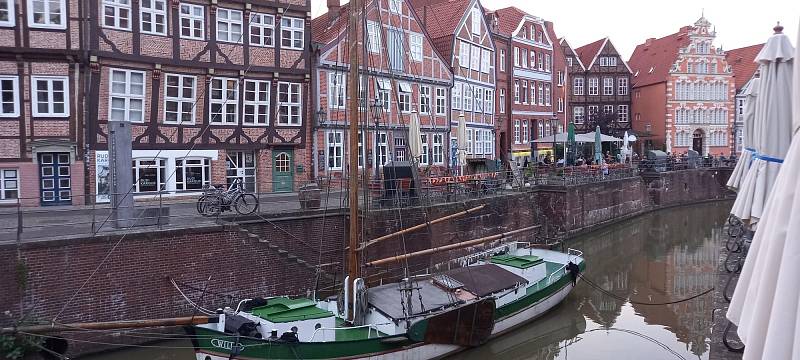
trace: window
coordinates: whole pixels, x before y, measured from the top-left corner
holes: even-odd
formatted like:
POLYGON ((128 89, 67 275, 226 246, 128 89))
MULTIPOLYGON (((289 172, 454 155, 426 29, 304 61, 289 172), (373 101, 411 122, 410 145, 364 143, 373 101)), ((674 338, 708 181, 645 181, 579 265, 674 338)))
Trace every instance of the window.
MULTIPOLYGON (((535 68, 536 66, 537 53, 535 51, 531 50, 530 53, 530 60, 531 68, 535 68)), ((538 57, 541 58, 541 56, 538 57)))
POLYGON ((545 54, 545 63, 544 67, 545 71, 550 72, 552 71, 551 64, 551 55, 549 54, 545 54))
POLYGON ((451 100, 451 105, 453 109, 461 110, 462 90, 462 84, 460 83, 455 83, 452 89, 451 100))
POLYGON ((418 62, 422 61, 423 57, 423 39, 422 35, 414 33, 409 34, 409 42, 411 59, 418 62))
POLYGON ((467 132, 467 148, 466 150, 468 154, 472 154, 474 153, 473 148, 473 138, 474 130, 468 127, 467 132))
POLYGON ((134 191, 138 193, 145 192, 154 192, 166 189, 165 188, 166 180, 165 159, 151 158, 145 159, 133 159, 132 164, 132 168, 134 184, 134 191))
POLYGON ((516 144, 520 144, 521 142, 521 121, 519 120, 515 120, 514 123, 514 143, 516 144))
MULTIPOLYGON (((382 105, 385 113, 390 113, 390 106, 391 90, 390 81, 386 79, 376 79, 376 92, 378 100, 382 105)), ((366 91, 366 88, 363 90, 366 91)))
POLYGON ((566 60, 568 66, 571 67, 573 66, 573 58, 571 57, 567 57, 566 60))
POLYGON ((176 187, 177 190, 202 190, 203 187, 210 184, 210 158, 183 158, 181 159, 176 159, 175 161, 176 171, 175 169, 176 187))
POLYGON ((18 98, 19 89, 18 78, 15 76, 0 76, 0 117, 12 117, 19 116, 19 96, 18 98))
MULTIPOLYGON (((527 68, 528 66, 527 61, 528 63, 528 53, 527 49, 521 49, 520 58, 520 66, 524 68, 527 68)), ((530 65, 533 67, 533 64, 530 65)))
POLYGON ((600 66, 606 67, 612 67, 617 65, 617 58, 615 57, 601 57, 599 58, 600 66))
POLYGON ((618 121, 621 122, 628 122, 629 120, 629 110, 628 105, 619 105, 618 108, 618 121))
POLYGON ((19 174, 17 169, 0 169, 0 200, 8 200, 17 199, 19 196, 19 174))
POLYGON ((582 107, 574 107, 573 110, 573 120, 575 124, 583 124, 584 122, 584 108, 582 107))
POLYGON ((165 77, 165 92, 164 103, 165 113, 164 122, 178 124, 193 124, 195 115, 195 86, 196 78, 192 75, 185 75, 167 74, 165 77))
POLYGON ((67 77, 63 76, 31 76, 32 87, 31 92, 33 116, 51 116, 64 117, 69 116, 69 103, 68 99, 69 93, 69 81, 67 77))
POLYGON ((475 96, 474 105, 474 111, 480 113, 482 113, 484 109, 483 108, 483 103, 484 89, 479 87, 475 87, 477 88, 474 88, 474 98, 475 96))
POLYGON ((388 29, 387 32, 388 41, 387 48, 389 56, 390 69, 396 71, 403 71, 404 67, 404 57, 403 32, 396 29, 388 29))
POLYGON ((426 134, 421 134, 421 143, 422 145, 421 154, 419 154, 420 162, 421 165, 427 165, 429 164, 428 157, 428 151, 429 147, 428 142, 428 135, 426 134))
POLYGON ((204 38, 205 23, 204 16, 204 7, 200 5, 180 3, 180 24, 181 38, 203 40, 204 38))
POLYGON ((557 106, 557 110, 558 112, 563 113, 564 111, 564 101, 563 97, 559 97, 558 100, 557 106))
POLYGON ((433 164, 444 164, 443 149, 443 134, 438 133, 432 135, 433 140, 432 159, 433 164))
POLYGON ((603 95, 613 95, 614 91, 614 79, 612 78, 603 78, 603 95))
POLYGON ((599 107, 598 105, 592 105, 588 106, 588 112, 589 118, 590 120, 594 118, 597 113, 598 113, 599 107))
POLYGON ((328 104, 330 108, 344 108, 346 99, 345 82, 345 74, 336 72, 337 73, 329 73, 328 94, 328 104))
POLYGON ((396 134, 393 138, 394 142, 395 156, 395 160, 398 161, 405 161, 406 157, 405 156, 405 143, 406 145, 405 138, 403 138, 396 134))
POLYGON ((491 55, 489 51, 485 49, 481 51, 481 72, 485 73, 489 73, 491 64, 490 61, 490 55, 491 55))
MULTIPOLYGON (((131 13, 131 7, 130 0, 103 0, 103 27, 127 30, 131 29, 130 21, 131 13)), ((39 3, 46 2, 40 0, 39 3)))
POLYGON ((598 95, 599 93, 599 79, 595 77, 591 77, 589 78, 588 79, 588 95, 598 95))
POLYGON ((446 109, 446 90, 443 88, 436 88, 436 110, 435 108, 436 115, 445 115, 446 109))
POLYGON ((470 11, 472 12, 471 19, 471 32, 474 34, 480 34, 481 30, 481 23, 480 19, 481 15, 480 12, 478 8, 474 8, 470 11))
POLYGON ((388 161, 388 137, 387 133, 383 132, 379 132, 376 136, 375 160, 375 164, 379 167, 384 166, 388 161))
POLYGON ((693 64, 691 62, 687 62, 687 73, 693 73, 693 64))
POLYGON ((285 49, 289 49, 302 50, 304 47, 304 32, 305 22, 303 18, 283 17, 281 19, 281 46, 285 49))
POLYGON ((269 125, 270 101, 270 82, 262 80, 245 80, 244 95, 244 114, 243 123, 246 125, 269 125))
POLYGON ((505 89, 501 89, 503 88, 499 89, 499 105, 498 103, 500 113, 505 113, 505 89))
MULTIPOLYGON (((528 90, 527 86, 528 82, 527 80, 522 80, 521 82, 522 86, 521 91, 521 102, 524 103, 528 103, 528 90)), ((533 101, 533 99, 530 100, 533 101)))
POLYGON ((519 102, 520 104, 520 91, 519 80, 514 80, 514 102, 518 104, 519 102))
POLYGON ((473 154, 482 154, 483 146, 482 148, 483 138, 483 132, 479 129, 475 129, 474 132, 474 145, 472 149, 473 154))
POLYGON ((545 105, 550 106, 551 104, 551 84, 547 83, 549 84, 545 84, 545 95, 544 102, 545 100, 545 105))
POLYGON ((562 71, 558 71, 557 76, 557 84, 559 87, 564 85, 565 77, 564 78, 564 74, 562 71))
POLYGON ((412 90, 410 84, 403 82, 398 83, 399 90, 398 94, 399 108, 401 112, 406 112, 406 113, 411 111, 411 98, 412 90))
POLYGON ((238 122, 238 88, 239 84, 238 79, 216 77, 211 80, 210 86, 211 90, 210 97, 210 106, 211 110, 209 114, 210 118, 209 122, 212 124, 234 124, 238 122))
MULTIPOLYGON (((66 9, 65 0, 28 0, 28 26, 35 28, 45 28, 66 29, 66 19, 65 15, 66 9)), ((130 6, 128 0, 117 0, 111 2, 117 2, 128 3, 128 10, 130 6)))
POLYGON ((368 39, 368 50, 373 53, 380 53, 381 41, 381 33, 379 24, 373 21, 367 21, 368 39))
POLYGON ((278 94, 279 112, 278 125, 301 125, 301 109, 302 105, 301 94, 301 84, 297 83, 279 82, 278 87, 278 94))
MULTIPOLYGON (((544 70, 545 68, 543 64, 543 56, 540 54, 538 57, 538 64, 537 66, 540 71, 544 70)), ((532 62, 531 67, 533 67, 533 63, 532 62)))
POLYGON ((400 14, 402 10, 402 0, 389 0, 389 7, 391 12, 398 14, 400 14))
POLYGON ((0 0, 0 26, 15 26, 15 0, 0 0))
POLYGON ((485 89, 485 113, 490 114, 494 113, 493 112, 494 102, 494 94, 493 90, 489 89, 485 89))
POLYGON ((220 41, 225 42, 242 43, 242 11, 220 8, 217 11, 216 18, 217 40, 220 41))
POLYGON ((470 44, 464 41, 460 41, 459 54, 459 62, 460 66, 465 68, 469 68, 470 44))
POLYGON ((480 48, 476 46, 472 46, 471 49, 471 62, 470 66, 472 70, 479 71, 480 71, 481 52, 480 48))
POLYGON ((269 14, 251 13, 249 30, 250 34, 250 44, 258 46, 270 47, 274 46, 275 17, 269 14))
POLYGON ((528 120, 523 120, 522 125, 522 143, 528 143, 530 139, 529 128, 529 124, 528 120))
POLYGON ((429 86, 420 86, 419 89, 420 98, 419 101, 419 105, 420 113, 426 114, 430 114, 431 100, 431 91, 429 86))
POLYGON ((603 105, 603 113, 605 114, 609 114, 613 113, 613 105, 603 105))
POLYGON ((326 149, 327 165, 328 170, 342 170, 343 154, 343 131, 331 131, 327 133, 326 143, 327 143, 326 149))
POLYGON ((110 69, 110 115, 109 119, 115 121, 143 122, 145 79, 145 72, 128 70, 110 69))
POLYGON ((504 49, 500 49, 499 55, 500 57, 500 65, 499 63, 500 70, 501 72, 505 72, 505 51, 504 49))
POLYGON ((573 95, 584 95, 584 79, 579 77, 577 77, 573 79, 573 95))
POLYGON ((617 79, 618 91, 618 95, 628 95, 628 78, 626 77, 621 77, 617 79))
POLYGON ((519 49, 518 47, 514 47, 514 66, 520 66, 519 55, 519 49))
POLYGON ((142 33, 161 35, 167 35, 166 16, 167 12, 166 7, 166 0, 141 0, 140 7, 140 28, 142 33))
POLYGON ((464 85, 463 107, 464 111, 470 111, 474 110, 472 104, 474 96, 473 87, 469 85, 465 84, 464 85))
POLYGON ((538 104, 541 105, 549 105, 549 89, 548 87, 544 87, 543 83, 540 82, 538 85, 538 104))
POLYGON ((538 137, 536 138, 541 138, 545 136, 544 126, 543 122, 539 121, 540 122, 537 122, 538 133, 538 137))

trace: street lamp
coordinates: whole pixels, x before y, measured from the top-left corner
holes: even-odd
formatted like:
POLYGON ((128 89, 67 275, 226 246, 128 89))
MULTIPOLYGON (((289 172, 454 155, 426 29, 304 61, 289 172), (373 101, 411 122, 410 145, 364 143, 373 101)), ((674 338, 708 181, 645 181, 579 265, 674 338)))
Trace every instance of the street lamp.
POLYGON ((552 146, 553 162, 556 163, 557 161, 556 137, 556 133, 557 127, 555 126, 558 120, 558 118, 555 113, 551 116, 549 127, 549 131, 548 131, 553 137, 553 148, 552 146))
MULTIPOLYGON (((379 166, 379 161, 381 158, 381 152, 379 152, 378 144, 379 142, 379 130, 378 132, 379 123, 382 117, 383 109, 383 105, 381 100, 376 98, 377 99, 372 100, 370 107, 373 120, 375 124, 375 144, 374 142, 375 150, 375 177, 376 179, 380 177, 379 166)), ((383 150, 388 151, 388 148, 383 150)))
POLYGON ((324 125, 326 122, 326 113, 320 106, 320 108, 316 113, 317 121, 317 125, 320 126, 324 125))

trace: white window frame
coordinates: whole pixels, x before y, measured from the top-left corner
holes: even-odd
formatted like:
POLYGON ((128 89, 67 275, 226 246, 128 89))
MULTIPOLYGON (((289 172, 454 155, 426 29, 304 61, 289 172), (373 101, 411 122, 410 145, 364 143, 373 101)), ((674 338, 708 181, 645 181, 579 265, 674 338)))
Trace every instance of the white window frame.
POLYGON ((505 49, 500 49, 499 54, 500 58, 500 62, 499 67, 501 72, 505 72, 506 71, 505 64, 505 49))
POLYGON ((518 46, 513 48, 514 52, 514 66, 520 67, 519 56, 519 50, 518 46))
POLYGON ((612 105, 603 105, 603 114, 610 114, 614 112, 614 106, 612 105))
POLYGON ((617 89, 618 95, 628 95, 628 78, 626 77, 620 77, 617 79, 618 91, 617 89))
POLYGON ((467 150, 466 148, 467 153, 471 155, 474 154, 473 140, 474 138, 474 130, 471 128, 467 128, 467 150))
POLYGON ((575 77, 573 80, 573 95, 584 95, 584 78, 580 77, 575 77))
POLYGON ((474 87, 470 85, 466 84, 464 84, 463 99, 463 110, 466 111, 473 111, 474 89, 474 87))
POLYGON ((244 28, 243 19, 243 12, 239 10, 224 8, 218 8, 216 14, 216 24, 215 28, 216 34, 215 33, 217 42, 236 43, 242 43, 243 41, 244 28), (221 24, 225 24, 227 26, 227 30, 221 30, 221 24), (237 32, 233 30, 237 25, 239 30, 237 34, 237 32), (238 20, 236 20, 234 15, 238 15, 238 20), (225 35, 225 37, 220 37, 221 33, 225 35))
POLYGON ((521 144, 521 120, 517 119, 518 120, 514 120, 514 143, 517 144, 521 144))
POLYGON ((459 110, 463 109, 462 108, 462 84, 457 82, 455 82, 453 87, 451 91, 452 91, 451 96, 451 105, 452 109, 459 110))
POLYGON ((403 82, 398 82, 398 108, 401 113, 409 113, 411 110, 411 100, 412 90, 410 84, 403 82))
POLYGON ((516 79, 514 81, 514 103, 519 104, 521 99, 520 96, 520 86, 519 81, 520 80, 516 79))
POLYGON ((378 131, 375 135, 375 149, 373 153, 373 165, 379 168, 381 168, 390 161, 389 150, 389 146, 388 133, 383 131, 378 131))
POLYGON ((421 34, 413 33, 409 33, 408 39, 409 41, 409 46, 410 58, 414 61, 421 62, 423 59, 423 37, 421 34))
POLYGON ((435 165, 444 164, 444 160, 443 143, 444 135, 441 133, 433 133, 432 136, 432 163, 435 165))
POLYGON ((331 130, 325 133, 325 161, 326 169, 334 171, 343 170, 344 161, 344 147, 345 139, 344 132, 340 130, 331 130), (331 160, 333 160, 333 164, 331 164, 331 160))
POLYGON ((271 89, 271 82, 268 80, 251 80, 244 80, 244 99, 243 97, 244 112, 242 122, 244 126, 268 126, 270 123, 271 105, 270 107, 271 89), (253 84, 254 90, 249 90, 247 86, 253 84), (247 99, 252 94, 252 100, 247 99), (250 116, 252 121, 247 120, 250 116))
POLYGON ((332 109, 344 109, 346 105, 346 98, 347 100, 346 90, 345 73, 341 72, 328 72, 328 107, 332 109))
POLYGON ((110 117, 113 112, 113 100, 116 98, 124 100, 124 107, 120 110, 124 111, 123 121, 135 123, 144 123, 146 104, 146 81, 147 75, 145 71, 130 70, 114 68, 109 68, 109 99, 108 116, 109 120, 114 120, 110 117), (121 72, 125 74, 124 84, 125 88, 124 92, 114 92, 114 83, 113 76, 115 72, 121 72), (142 82, 141 86, 142 92, 141 94, 136 94, 132 93, 132 87, 131 78, 134 73, 142 75, 142 82), (131 103, 134 101, 141 101, 141 109, 138 110, 141 112, 141 121, 131 121, 131 103))
POLYGON ((527 120, 523 120, 522 123, 522 131, 521 140, 522 144, 526 144, 529 143, 530 138, 529 125, 529 121, 527 120))
POLYGON ((16 22, 15 0, 0 0, 0 2, 5 2, 7 9, 1 11, 8 13, 5 15, 9 18, 6 20, 0 20, 0 27, 11 27, 15 26, 16 22))
POLYGON ((159 35, 166 36, 169 23, 167 13, 167 7, 168 5, 166 0, 140 0, 140 31, 146 34, 159 35), (150 22, 151 30, 145 30, 145 15, 150 15, 150 22), (150 1, 151 8, 145 7, 145 1, 150 1), (162 31, 157 31, 159 24, 162 28, 162 31), (158 10, 158 4, 161 4, 162 8, 158 10), (160 15, 160 23, 158 20, 160 15))
POLYGON ((603 95, 614 95, 614 79, 610 77, 604 77, 603 80, 603 95))
POLYGON ((545 69, 543 69, 547 72, 551 72, 552 70, 552 66, 551 55, 548 53, 546 53, 545 56, 545 69))
POLYGON ((484 112, 487 114, 493 114, 494 110, 494 91, 491 89, 485 89, 484 92, 485 93, 484 112))
POLYGON ((498 105, 499 109, 499 113, 503 114, 504 112, 505 114, 505 89, 502 88, 498 90, 499 92, 499 101, 498 105))
POLYGON ((466 42, 467 41, 460 40, 459 55, 459 63, 461 67, 469 69, 470 67, 470 43, 466 42))
POLYGON ((285 16, 281 18, 281 49, 302 50, 304 49, 305 20, 301 18, 289 17, 285 16), (289 40, 288 45, 286 44, 286 40, 289 40), (299 40, 299 45, 295 44, 299 40))
POLYGON ((391 113, 391 82, 387 79, 376 79, 376 91, 377 97, 382 103, 385 113, 391 113))
POLYGON ((437 87, 436 90, 435 115, 445 115, 447 107, 446 106, 446 88, 437 87))
POLYGON ((585 108, 581 106, 577 106, 573 108, 573 122, 576 124, 582 124, 585 122, 586 116, 585 112, 585 108))
POLYGON ((16 200, 20 198, 20 172, 18 168, 0 168, 0 200, 16 200), (12 191, 16 191, 16 196, 11 197, 7 194, 12 191), (11 175, 13 172, 13 178, 11 175), (14 186, 8 185, 13 184, 14 186))
POLYGON ((175 169, 175 181, 176 191, 195 191, 202 190, 205 186, 210 184, 211 178, 211 159, 207 157, 184 157, 174 159, 175 169), (187 189, 186 172, 187 168, 198 168, 202 169, 201 187, 197 189, 187 189), (178 174, 180 174, 183 181, 181 182, 178 181, 178 174), (181 165, 177 165, 180 160, 181 165))
POLYGON ((367 21, 368 39, 368 48, 369 52, 374 53, 381 53, 381 35, 380 26, 377 22, 371 21, 367 21))
POLYGON ((402 12, 402 0, 389 0, 389 10, 393 13, 397 14, 401 14, 402 12))
POLYGON ((599 78, 595 77, 589 77, 587 80, 587 94, 591 96, 595 95, 599 95, 599 78))
POLYGON ((58 22, 52 22, 52 10, 50 6, 52 0, 27 0, 27 5, 28 27, 33 28, 64 29, 66 29, 66 13, 67 11, 66 0, 56 0, 60 10, 58 22), (43 15, 44 22, 36 23, 34 19, 34 3, 41 3, 44 11, 43 15))
POLYGON ((552 104, 552 100, 551 95, 552 95, 551 90, 552 90, 550 82, 544 85, 545 94, 544 97, 544 102, 546 106, 550 106, 552 104))
POLYGON ((431 114, 431 90, 430 86, 426 85, 419 85, 419 110, 420 114, 431 114))
POLYGON ((470 51, 471 59, 470 67, 471 69, 476 71, 480 71, 481 52, 481 48, 477 46, 472 46, 470 51))
POLYGON ((472 12, 471 19, 471 33, 474 34, 480 34, 481 32, 481 25, 480 12, 478 8, 474 8, 470 11, 472 12))
POLYGON ((165 74, 164 79, 164 124, 195 124, 195 104, 197 93, 196 89, 197 84, 196 76, 192 75, 174 74, 165 74), (171 121, 167 120, 168 106, 166 105, 170 102, 177 102, 177 121, 171 121), (178 83, 177 87, 178 91, 178 96, 169 96, 169 78, 174 77, 178 79, 178 83), (186 88, 183 81, 187 79, 191 79, 191 96, 189 97, 184 96, 184 92, 186 88), (190 121, 182 121, 182 115, 186 113, 190 113, 191 119, 190 121), (184 108, 189 105, 189 110, 184 108))
POLYGON ((490 53, 488 50, 482 48, 481 53, 481 67, 480 71, 483 73, 489 73, 491 68, 490 53))
POLYGON ((0 100, 0 118, 5 117, 15 117, 19 116, 20 112, 19 80, 18 76, 12 76, 0 75, 0 98, 1 100, 3 93, 10 91, 12 96, 12 102, 13 108, 11 112, 4 112, 3 107, 4 103, 0 100), (2 82, 6 81, 11 81, 11 89, 7 89, 2 86, 2 82))
MULTIPOLYGON (((520 66, 523 68, 528 68, 528 50, 523 48, 520 51, 520 66)), ((533 64, 531 64, 531 69, 533 66, 533 64)))
POLYGON ((213 77, 209 83, 209 124, 216 125, 222 125, 237 124, 238 120, 239 78, 213 77), (217 99, 213 98, 214 88, 214 81, 221 81, 222 86, 219 90, 221 91, 222 99, 217 99), (214 112, 211 110, 215 104, 219 104, 221 106, 219 116, 214 117, 214 112), (234 102, 234 110, 232 113, 228 112, 228 105, 232 105, 228 102, 234 102), (229 89, 227 85, 229 81, 234 81, 233 89, 229 89), (228 117, 233 114, 233 120, 229 122, 228 117), (228 95, 232 92, 233 96, 228 95))
POLYGON ((561 87, 564 85, 565 79, 563 71, 560 71, 560 69, 557 73, 557 86, 561 87))
POLYGON ((250 15, 249 30, 248 34, 249 38, 249 44, 254 46, 265 47, 274 47, 275 41, 275 16, 271 14, 252 12, 250 15), (258 30, 259 34, 255 35, 253 29, 258 30), (266 21, 271 20, 271 24, 266 21), (271 34, 268 37, 267 33, 271 34), (254 41, 254 35, 256 41, 254 41))
POLYGON ((278 100, 279 110, 276 125, 281 126, 302 126, 302 119, 303 100, 302 95, 302 84, 290 82, 278 82, 278 100), (285 91, 286 95, 286 100, 283 100, 283 95, 285 91), (296 97, 297 101, 292 101, 293 97, 296 97), (294 118, 298 119, 295 121, 291 120, 294 118), (286 120, 283 119, 285 115, 286 120))
POLYGON ((131 0, 103 0, 102 7, 102 27, 130 31, 132 28, 131 24, 132 18, 131 13, 132 9, 131 4, 131 0), (106 21, 110 18, 105 14, 107 8, 112 9, 113 15, 109 17, 113 19, 113 25, 109 25, 106 21), (124 13, 128 16, 123 16, 124 13), (122 24, 124 20, 125 25, 122 24))
POLYGON ((186 39, 205 40, 205 10, 204 6, 195 4, 185 3, 180 3, 179 9, 180 33, 180 38, 186 39), (185 28, 189 30, 190 35, 184 35, 185 28), (184 26, 184 19, 189 23, 188 27, 184 26), (196 10, 200 9, 200 15, 196 15, 196 10), (184 9, 188 11, 188 13, 184 13, 184 9), (199 30, 199 36, 196 35, 199 30))
POLYGON ((564 112, 564 99, 563 97, 559 97, 558 100, 557 108, 557 112, 562 113, 564 112))

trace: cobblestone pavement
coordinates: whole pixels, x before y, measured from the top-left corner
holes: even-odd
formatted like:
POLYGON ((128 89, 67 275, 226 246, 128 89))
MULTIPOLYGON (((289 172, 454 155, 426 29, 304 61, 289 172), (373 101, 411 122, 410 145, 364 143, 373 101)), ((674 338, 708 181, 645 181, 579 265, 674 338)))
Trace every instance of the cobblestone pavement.
MULTIPOLYGON (((717 279, 714 294, 714 323, 712 329, 709 360, 738 360, 742 358, 742 354, 740 353, 729 351, 723 342, 723 334, 729 322, 725 316, 729 305, 723 294, 728 283, 730 274, 725 270, 725 262, 729 255, 725 242, 723 242, 717 269, 717 279)), ((732 327, 729 332, 728 339, 730 344, 737 347, 742 346, 736 334, 736 328, 732 327)), ((727 291, 728 297, 732 295, 737 278, 734 278, 727 291)), ((738 258, 738 253, 732 254, 738 258)), ((727 234, 728 227, 725 230, 727 234)))

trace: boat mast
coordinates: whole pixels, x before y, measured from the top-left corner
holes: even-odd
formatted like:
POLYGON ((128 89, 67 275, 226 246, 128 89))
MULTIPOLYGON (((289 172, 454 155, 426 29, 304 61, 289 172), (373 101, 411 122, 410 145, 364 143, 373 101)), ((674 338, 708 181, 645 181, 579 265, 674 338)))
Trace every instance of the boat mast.
MULTIPOLYGON (((360 116, 359 111, 359 72, 360 68, 359 55, 360 51, 358 38, 360 26, 359 20, 362 0, 352 0, 350 4, 348 34, 349 68, 348 90, 349 101, 348 105, 349 127, 349 144, 348 148, 349 162, 349 175, 348 179, 349 197, 349 240, 347 256, 349 283, 344 285, 355 291, 353 284, 356 279, 360 277, 359 259, 357 249, 359 245, 358 209, 359 205, 358 192, 358 128, 360 116)), ((347 320, 355 320, 355 307, 351 296, 344 300, 352 318, 347 320)))

